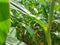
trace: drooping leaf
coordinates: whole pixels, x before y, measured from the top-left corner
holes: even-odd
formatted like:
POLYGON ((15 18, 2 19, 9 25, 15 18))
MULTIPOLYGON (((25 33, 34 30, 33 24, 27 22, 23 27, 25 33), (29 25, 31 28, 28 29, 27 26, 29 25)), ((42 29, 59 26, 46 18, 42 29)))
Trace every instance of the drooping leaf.
POLYGON ((34 30, 29 26, 23 23, 21 23, 26 29, 28 31, 32 38, 35 43, 37 44, 37 42, 35 41, 37 41, 35 37, 34 30))
POLYGON ((39 19, 38 18, 38 17, 34 15, 23 6, 18 4, 17 6, 17 3, 15 3, 11 1, 11 3, 10 1, 11 5, 12 5, 18 10, 23 12, 21 13, 28 14, 29 17, 33 19, 31 20, 35 20, 42 28, 43 26, 43 29, 46 29, 47 28, 47 24, 42 21, 39 19))
POLYGON ((10 16, 9 11, 9 0, 0 0, 0 45, 5 45, 5 41, 7 36, 8 31, 9 31, 10 24, 10 20, 9 16, 10 18, 9 14, 10 16))

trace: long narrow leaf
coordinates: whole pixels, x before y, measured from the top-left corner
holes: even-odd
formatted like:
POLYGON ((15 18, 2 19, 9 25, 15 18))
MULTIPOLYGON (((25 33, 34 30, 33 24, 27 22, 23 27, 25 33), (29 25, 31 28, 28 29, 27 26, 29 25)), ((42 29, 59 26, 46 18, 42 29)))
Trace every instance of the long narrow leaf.
POLYGON ((10 20, 9 16, 10 18, 9 14, 10 16, 9 11, 9 0, 0 0, 0 45, 5 45, 5 41, 7 36, 8 31, 9 31, 10 24, 10 20))
POLYGON ((10 4, 11 2, 11 6, 12 5, 18 9, 19 10, 20 10, 25 13, 28 14, 29 17, 34 18, 33 20, 36 20, 37 23, 41 25, 40 26, 44 27, 42 28, 45 29, 47 28, 47 24, 46 24, 42 21, 39 19, 37 19, 39 18, 34 15, 23 6, 23 8, 21 4, 20 6, 18 3, 18 5, 15 3, 11 1, 10 4))
POLYGON ((37 44, 36 40, 37 41, 34 34, 34 30, 30 27, 27 25, 23 23, 21 23, 26 29, 29 33, 33 39, 36 44, 37 44))
POLYGON ((34 42, 37 44, 37 41, 35 37, 34 30, 29 26, 23 23, 19 22, 18 18, 17 18, 14 16, 12 16, 13 14, 10 15, 15 19, 13 20, 16 20, 20 25, 21 23, 23 27, 25 27, 28 32, 31 36, 34 42))

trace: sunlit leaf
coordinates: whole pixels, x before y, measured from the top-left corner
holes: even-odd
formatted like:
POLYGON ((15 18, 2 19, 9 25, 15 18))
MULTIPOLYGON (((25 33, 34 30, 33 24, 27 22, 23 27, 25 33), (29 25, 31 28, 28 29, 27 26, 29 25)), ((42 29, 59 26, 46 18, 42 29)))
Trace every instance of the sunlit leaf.
POLYGON ((10 2, 11 4, 12 5, 18 9, 19 9, 19 12, 21 9, 22 13, 27 14, 28 14, 28 16, 32 18, 34 20, 40 25, 42 25, 40 26, 44 28, 42 29, 46 29, 47 28, 47 24, 46 24, 42 21, 39 19, 38 18, 38 17, 34 15, 23 6, 18 4, 18 6, 16 3, 12 2, 10 2))
POLYGON ((4 45, 5 43, 6 38, 9 30, 10 24, 10 19, 9 16, 10 18, 9 14, 10 16, 9 11, 9 0, 0 0, 0 45, 4 45))

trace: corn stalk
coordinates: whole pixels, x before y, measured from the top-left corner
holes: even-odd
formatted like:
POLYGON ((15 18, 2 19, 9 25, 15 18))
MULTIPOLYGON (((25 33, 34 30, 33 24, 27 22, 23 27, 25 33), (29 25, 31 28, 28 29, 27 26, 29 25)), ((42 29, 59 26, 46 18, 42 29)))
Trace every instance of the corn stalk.
POLYGON ((52 28, 51 29, 52 25, 53 17, 54 10, 55 0, 51 0, 50 11, 50 13, 48 17, 48 25, 46 30, 45 28, 45 34, 48 45, 52 45, 51 34, 50 36, 50 31, 52 28))

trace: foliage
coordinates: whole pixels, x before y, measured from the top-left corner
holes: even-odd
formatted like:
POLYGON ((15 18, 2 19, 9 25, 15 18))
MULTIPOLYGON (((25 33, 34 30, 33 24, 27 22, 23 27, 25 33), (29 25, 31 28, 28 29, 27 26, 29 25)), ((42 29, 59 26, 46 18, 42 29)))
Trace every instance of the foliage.
POLYGON ((9 7, 9 0, 3 1, 5 0, 0 0, 0 45, 5 45, 5 41, 10 27, 10 17, 9 10, 10 12, 9 7))
POLYGON ((13 1, 16 6, 15 7, 12 3, 13 6, 11 7, 12 17, 11 16, 13 23, 12 21, 12 26, 17 27, 17 31, 18 29, 17 34, 18 36, 17 37, 18 39, 23 41, 24 42, 28 45, 58 45, 59 39, 58 41, 59 37, 57 37, 59 33, 58 32, 59 27, 58 29, 59 21, 58 19, 60 18, 58 18, 59 16, 58 17, 56 16, 60 14, 59 12, 60 12, 59 2, 60 3, 59 1, 53 2, 56 0, 50 0, 52 1, 48 0, 15 0, 13 1), (35 40, 36 37, 37 40, 35 40), (33 28, 33 32, 32 30, 33 28), (57 30, 57 34, 56 32, 57 30), (17 4, 19 5, 16 5, 17 4), (18 35, 19 34, 21 35, 18 35))
MULTIPOLYGON (((13 32, 14 28, 16 32, 14 38, 12 35, 12 39, 10 35, 8 35, 6 42, 8 43, 10 43, 10 45, 15 45, 9 42, 13 42, 11 39, 15 40, 13 41, 18 41, 16 40, 24 42, 28 45, 60 45, 59 42, 60 44, 60 1, 58 0, 11 0, 10 3, 10 12, 11 16, 10 15, 11 21, 11 28, 14 27, 13 31, 12 29, 10 33, 11 35, 15 34, 13 32), (16 38, 18 39, 15 39, 16 38)), ((7 13, 4 13, 5 11, 3 11, 4 8, 2 8, 0 7, 0 19, 1 17, 0 22, 2 23, 3 22, 4 24, 4 27, 6 27, 6 31, 8 29, 10 24, 8 25, 6 24, 2 21, 4 21, 8 19, 9 19, 8 13, 7 12, 9 12, 8 8, 9 10, 9 7, 6 7, 6 10, 5 8, 6 12, 7 13), (2 15, 6 15, 8 16, 4 16, 7 18, 2 17, 2 15), (2 11, 2 14, 1 12, 2 11)), ((5 36, 4 32, 6 33, 7 36, 7 33, 5 31, 4 30, 2 34, 4 34, 5 36)), ((0 25, 1 28, 0 29, 2 28, 3 30, 4 28, 1 27, 3 25, 1 24, 0 25)), ((7 24, 9 21, 6 21, 7 24)), ((6 37, 4 37, 5 40, 6 37)), ((19 45, 21 43, 17 44, 19 45)), ((4 5, 0 5, 1 6, 2 6, 4 5)), ((2 41, 0 42, 3 43, 2 41)), ((0 37, 2 37, 1 35, 0 37)), ((4 40, 3 41, 5 42, 4 40)))

